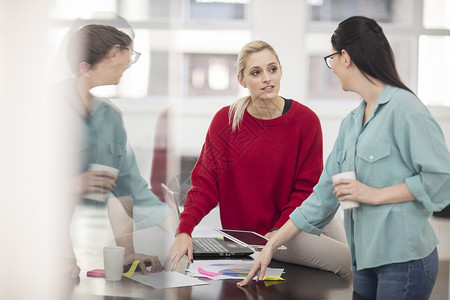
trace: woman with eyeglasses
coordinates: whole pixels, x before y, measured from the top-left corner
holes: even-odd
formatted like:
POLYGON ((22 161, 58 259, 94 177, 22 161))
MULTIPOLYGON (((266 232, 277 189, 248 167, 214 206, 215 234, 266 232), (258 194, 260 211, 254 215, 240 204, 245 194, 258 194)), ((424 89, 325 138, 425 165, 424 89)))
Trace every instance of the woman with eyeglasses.
MULTIPOLYGON (((162 266, 157 256, 134 253, 132 233, 133 229, 133 221, 138 229, 150 227, 162 223, 168 215, 166 208, 149 189, 146 181, 141 177, 133 151, 127 144, 127 137, 121 111, 108 99, 95 97, 90 91, 94 87, 119 84, 122 74, 134 63, 138 60, 140 53, 133 50, 132 40, 128 35, 112 26, 104 25, 86 25, 72 35, 68 44, 67 58, 75 78, 66 79, 56 85, 56 99, 67 102, 71 111, 68 115, 74 118, 68 121, 75 126, 80 138, 72 138, 70 148, 74 156, 78 156, 81 161, 76 177, 76 194, 81 198, 88 193, 114 194, 108 200, 108 212, 117 245, 125 247, 125 266, 139 259, 139 265, 143 273, 147 273, 146 265, 152 265, 152 272, 162 271, 162 266), (91 171, 88 166, 95 163, 108 166, 119 170, 118 176, 106 171, 91 171)), ((79 270, 74 257, 72 277, 78 277, 79 270)), ((84 204, 98 205, 97 201, 84 199, 84 204)))
POLYGON ((396 70, 393 53, 381 27, 373 19, 357 16, 341 22, 331 37, 332 54, 325 58, 326 64, 338 76, 343 90, 358 93, 362 99, 361 104, 342 121, 337 139, 319 181, 310 197, 290 215, 290 219, 267 243, 246 279, 237 285, 244 286, 258 273, 257 279, 261 280, 277 246, 286 242, 301 231, 319 235, 324 226, 332 219, 341 202, 351 200, 359 202, 359 207, 344 211, 345 230, 352 255, 354 296, 366 299, 428 299, 434 286, 438 270, 437 238, 428 220, 433 211, 441 210, 450 203, 450 157, 440 127, 416 95, 402 83, 396 70), (333 184, 330 176, 346 171, 356 171, 356 179, 341 179, 333 184))
MULTIPOLYGON (((281 97, 279 93, 282 75, 282 69, 278 56, 272 46, 263 41, 253 41, 243 46, 238 56, 238 70, 237 79, 241 86, 249 90, 249 95, 238 100, 230 106, 222 108, 214 117, 209 128, 201 154, 191 174, 192 186, 187 195, 175 241, 165 261, 165 269, 174 270, 180 260, 186 253, 191 262, 193 258, 193 248, 191 234, 194 228, 209 211, 219 204, 222 227, 226 229, 237 229, 254 231, 269 238, 287 221, 291 212, 308 197, 318 180, 323 167, 322 134, 319 119, 310 109, 296 101, 281 97)), ((336 219, 324 228, 323 235, 319 237, 300 232, 293 240, 285 244, 288 250, 279 250, 274 254, 277 260, 325 270, 335 273, 348 283, 351 282, 350 252, 345 240, 345 234, 341 223, 336 219)))

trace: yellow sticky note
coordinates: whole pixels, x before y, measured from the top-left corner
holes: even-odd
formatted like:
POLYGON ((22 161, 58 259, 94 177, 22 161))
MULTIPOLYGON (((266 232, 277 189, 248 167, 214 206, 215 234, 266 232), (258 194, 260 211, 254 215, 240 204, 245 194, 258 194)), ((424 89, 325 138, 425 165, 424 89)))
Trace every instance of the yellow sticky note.
POLYGON ((135 260, 128 271, 127 272, 122 274, 123 276, 128 277, 129 277, 133 276, 136 269, 140 261, 139 260, 135 260))
POLYGON ((283 278, 278 276, 264 276, 262 280, 264 281, 268 280, 266 281, 283 281, 287 280, 283 278))
POLYGON ((277 276, 265 276, 263 279, 264 285, 267 287, 277 284, 281 283, 282 282, 287 280, 277 276))

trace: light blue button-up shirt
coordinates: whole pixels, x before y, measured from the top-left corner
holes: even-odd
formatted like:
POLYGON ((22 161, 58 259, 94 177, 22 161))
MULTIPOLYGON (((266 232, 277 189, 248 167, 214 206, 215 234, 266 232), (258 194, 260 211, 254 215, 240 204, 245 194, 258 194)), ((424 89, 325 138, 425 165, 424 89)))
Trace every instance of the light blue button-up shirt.
POLYGON ((72 113, 75 113, 73 120, 76 125, 79 136, 73 138, 72 148, 81 159, 81 165, 78 172, 87 172, 90 163, 98 163, 119 169, 115 187, 111 192, 117 197, 133 197, 133 218, 137 229, 147 228, 161 223, 169 214, 167 206, 158 199, 150 190, 146 181, 140 174, 132 148, 127 143, 127 136, 121 112, 110 100, 93 97, 89 120, 85 119, 79 108, 79 102, 75 79, 70 79, 58 84, 59 96, 66 98, 60 100, 68 102, 71 107, 72 113))
POLYGON ((440 211, 450 203, 450 156, 440 127, 426 108, 415 95, 405 90, 386 85, 372 114, 364 125, 362 125, 366 105, 364 101, 342 121, 337 139, 319 181, 310 197, 289 216, 298 228, 306 232, 319 235, 325 225, 329 223, 334 216, 339 206, 339 200, 334 196, 331 176, 338 173, 355 170, 358 181, 372 187, 381 188, 406 182, 411 193, 415 196, 416 200, 397 204, 371 205, 361 203, 358 208, 344 211, 344 225, 354 264, 358 270, 392 263, 403 262, 423 258, 434 250, 438 242, 437 238, 428 220, 433 211, 440 211))

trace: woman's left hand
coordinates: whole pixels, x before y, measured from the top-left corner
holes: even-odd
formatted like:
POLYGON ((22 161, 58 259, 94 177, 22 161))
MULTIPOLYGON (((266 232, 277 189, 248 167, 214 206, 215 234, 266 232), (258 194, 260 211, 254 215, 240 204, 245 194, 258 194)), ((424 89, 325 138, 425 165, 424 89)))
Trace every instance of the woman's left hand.
POLYGON ((377 197, 378 189, 368 186, 355 179, 341 179, 332 184, 334 188, 333 194, 337 197, 339 201, 346 201, 350 200, 373 205, 377 205, 377 197))

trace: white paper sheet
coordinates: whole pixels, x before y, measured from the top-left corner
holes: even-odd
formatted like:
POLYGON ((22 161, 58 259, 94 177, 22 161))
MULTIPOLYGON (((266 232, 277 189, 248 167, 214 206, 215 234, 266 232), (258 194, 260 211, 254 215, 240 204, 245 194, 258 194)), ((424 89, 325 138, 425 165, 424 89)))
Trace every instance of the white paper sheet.
POLYGON ((141 283, 152 287, 157 289, 179 287, 188 286, 205 285, 209 283, 177 272, 167 272, 163 271, 165 272, 151 273, 145 275, 141 273, 135 273, 132 277, 128 277, 131 279, 141 283))

